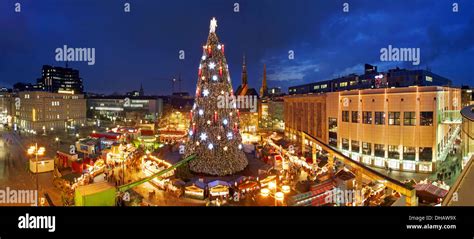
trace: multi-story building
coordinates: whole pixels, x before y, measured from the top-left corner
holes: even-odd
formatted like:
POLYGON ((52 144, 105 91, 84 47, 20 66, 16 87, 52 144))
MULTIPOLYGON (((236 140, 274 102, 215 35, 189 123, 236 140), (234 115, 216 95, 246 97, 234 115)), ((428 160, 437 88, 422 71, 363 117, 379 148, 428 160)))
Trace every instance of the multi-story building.
POLYGON ((44 91, 52 92, 56 93, 79 94, 83 94, 83 84, 82 80, 79 75, 79 71, 71 68, 55 67, 56 66, 43 65, 41 78, 37 79, 37 88, 44 91))
POLYGON ((82 94, 65 94, 40 91, 24 91, 18 93, 18 95, 15 99, 13 108, 14 110, 14 121, 21 131, 22 130, 46 133, 51 130, 64 129, 70 127, 75 127, 84 124, 86 121, 86 101, 82 94))
POLYGON ((163 99, 158 97, 150 96, 93 96, 87 98, 87 110, 89 118, 93 118, 109 120, 117 120, 121 121, 126 119, 136 121, 145 120, 154 121, 159 117, 160 117, 163 111, 163 99))
POLYGON ((259 123, 261 129, 265 129, 275 131, 283 131, 285 127, 284 120, 284 104, 283 97, 275 97, 271 98, 261 99, 259 106, 259 123))
POLYGON ((6 91, 0 91, 0 124, 9 126, 11 127, 13 122, 14 108, 13 110, 15 99, 15 93, 10 92, 6 91))
POLYGON ((454 136, 459 133, 461 98, 461 91, 457 88, 430 86, 420 87, 408 87, 343 91, 320 94, 294 95, 285 97, 285 135, 293 140, 300 140, 299 132, 305 132, 335 148, 357 161, 372 166, 404 171, 433 172, 436 166, 436 162, 445 158, 454 140, 454 136))
POLYGON ((334 92, 347 90, 362 89, 388 88, 397 87, 422 86, 451 86, 451 81, 450 80, 426 70, 422 70, 392 69, 386 72, 378 72, 376 66, 365 64, 364 74, 360 75, 352 74, 334 79, 330 80, 317 82, 298 86, 289 87, 289 95, 298 94, 319 93, 334 92))

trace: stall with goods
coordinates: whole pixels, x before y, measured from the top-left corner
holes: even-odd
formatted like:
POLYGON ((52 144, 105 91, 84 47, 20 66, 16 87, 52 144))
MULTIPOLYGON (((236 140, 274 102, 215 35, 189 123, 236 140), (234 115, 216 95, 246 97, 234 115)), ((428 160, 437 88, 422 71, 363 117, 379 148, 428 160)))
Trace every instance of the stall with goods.
POLYGON ((217 180, 210 182, 208 185, 209 195, 211 199, 211 200, 217 198, 227 198, 229 194, 229 189, 230 185, 227 182, 219 180, 217 180))
POLYGON ((193 198, 203 200, 205 197, 206 184, 202 182, 198 181, 190 183, 185 187, 185 196, 191 198, 193 198))

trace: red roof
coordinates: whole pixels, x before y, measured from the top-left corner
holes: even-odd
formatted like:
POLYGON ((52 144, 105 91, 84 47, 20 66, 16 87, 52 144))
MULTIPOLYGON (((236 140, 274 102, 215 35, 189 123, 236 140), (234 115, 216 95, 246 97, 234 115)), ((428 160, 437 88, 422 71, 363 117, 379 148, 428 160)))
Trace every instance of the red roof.
POLYGON ((314 195, 318 195, 326 192, 335 188, 336 183, 332 180, 328 180, 326 181, 316 185, 312 185, 311 187, 311 191, 313 194, 314 195))
POLYGON ((92 133, 91 132, 90 137, 97 138, 116 139, 115 140, 119 138, 122 135, 117 133, 107 132, 109 133, 92 133))
POLYGON ((443 189, 431 184, 416 184, 415 187, 416 191, 422 192, 426 192, 437 197, 442 198, 446 196, 448 192, 447 190, 443 189))
POLYGON ((153 136, 154 134, 153 130, 147 130, 141 129, 140 132, 141 135, 144 136, 153 136))

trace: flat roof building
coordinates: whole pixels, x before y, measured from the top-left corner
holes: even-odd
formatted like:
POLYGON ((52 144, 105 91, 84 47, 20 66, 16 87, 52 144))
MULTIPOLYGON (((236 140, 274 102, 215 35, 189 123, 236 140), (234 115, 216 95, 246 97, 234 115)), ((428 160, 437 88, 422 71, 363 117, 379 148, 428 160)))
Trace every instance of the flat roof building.
POLYGON ((292 140, 298 141, 300 132, 305 132, 340 151, 347 156, 366 165, 403 171, 420 172, 434 172, 437 161, 444 160, 448 151, 460 129, 461 90, 457 88, 430 86, 414 86, 410 87, 356 90, 300 95, 291 95, 284 98, 285 135, 292 140))
POLYGON ((360 75, 352 74, 330 80, 322 81, 296 86, 289 87, 289 94, 292 95, 297 94, 320 93, 343 91, 347 90, 364 89, 391 88, 396 87, 423 86, 451 86, 452 82, 448 79, 433 73, 427 70, 410 70, 397 68, 388 70, 387 72, 378 72, 376 66, 365 64, 364 74, 360 75))
POLYGON ((34 131, 32 132, 45 133, 53 130, 64 129, 68 127, 75 127, 86 123, 86 102, 82 94, 65 94, 40 91, 24 91, 18 93, 18 98, 14 102, 14 121, 21 130, 34 131))

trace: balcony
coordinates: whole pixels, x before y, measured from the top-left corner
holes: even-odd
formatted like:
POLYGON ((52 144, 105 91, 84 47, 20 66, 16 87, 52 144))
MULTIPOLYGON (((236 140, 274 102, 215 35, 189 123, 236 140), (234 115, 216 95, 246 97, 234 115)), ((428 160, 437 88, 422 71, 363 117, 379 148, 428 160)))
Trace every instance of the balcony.
POLYGON ((452 110, 448 111, 444 111, 440 113, 440 122, 443 124, 461 124, 462 122, 462 118, 461 114, 459 110, 452 110))

